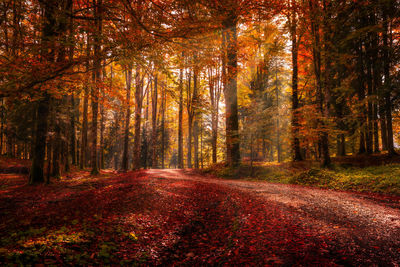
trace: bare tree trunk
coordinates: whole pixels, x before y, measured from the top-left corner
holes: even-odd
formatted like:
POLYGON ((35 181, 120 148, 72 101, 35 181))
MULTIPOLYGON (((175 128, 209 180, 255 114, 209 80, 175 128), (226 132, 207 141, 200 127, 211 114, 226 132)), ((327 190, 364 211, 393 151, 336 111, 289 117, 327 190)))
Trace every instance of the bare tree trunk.
POLYGON ((224 88, 226 108, 226 139, 227 161, 228 165, 233 166, 233 167, 239 165, 240 161, 240 145, 239 132, 238 113, 237 90, 237 46, 238 48, 237 39, 237 17, 232 10, 223 23, 225 36, 226 46, 227 68, 226 87, 224 88))
POLYGON ((122 164, 121 169, 125 171, 129 168, 128 164, 129 160, 129 138, 130 118, 131 114, 130 105, 131 85, 132 81, 132 67, 130 66, 129 65, 125 71, 126 93, 126 112, 125 121, 124 138, 124 142, 122 160, 122 164))
MULTIPOLYGON (((0 111, 1 115, 0 120, 0 152, 0 156, 3 155, 3 143, 4 127, 5 113, 4 100, 2 96, 1 101, 1 107, 0 111)), ((33 139, 33 136, 32 137, 33 139)))
POLYGON ((45 155, 46 139, 48 123, 47 119, 48 119, 49 114, 50 96, 45 92, 38 104, 37 111, 36 131, 35 135, 34 144, 32 165, 31 167, 29 183, 31 184, 38 183, 42 183, 45 181, 44 176, 44 161, 45 155))
MULTIPOLYGON (((317 86, 317 94, 316 92, 318 108, 321 115, 327 115, 326 108, 326 94, 327 88, 323 88, 322 77, 321 73, 322 69, 321 50, 319 21, 317 21, 318 14, 317 16, 313 16, 311 23, 313 42, 313 64, 317 86)), ((326 129, 321 129, 319 135, 319 142, 321 146, 322 161, 321 165, 325 167, 330 165, 331 161, 329 153, 329 144, 328 133, 326 129)), ((311 1, 310 4, 311 12, 317 13, 318 10, 315 2, 311 1)), ((319 127, 323 128, 325 123, 321 119, 319 122, 319 127)))
POLYGON ((391 34, 391 29, 388 22, 388 7, 386 3, 384 3, 383 12, 383 34, 382 34, 384 50, 383 54, 384 74, 385 78, 384 81, 384 85, 385 109, 386 119, 387 141, 387 147, 389 155, 392 156, 397 154, 394 149, 393 133, 392 118, 391 87, 390 64, 389 52, 391 45, 389 38, 391 34))
POLYGON ((61 131, 60 122, 57 117, 58 109, 58 108, 60 104, 59 100, 55 99, 54 102, 54 107, 52 110, 52 112, 55 117, 53 120, 54 122, 54 129, 55 135, 53 139, 53 147, 52 145, 53 150, 52 155, 53 153, 53 165, 51 177, 60 178, 61 174, 60 168, 60 164, 61 145, 61 131))
POLYGON ((299 135, 299 124, 298 119, 299 115, 298 110, 299 106, 298 91, 298 51, 297 28, 297 10, 295 4, 296 1, 292 0, 292 6, 291 23, 290 27, 291 31, 292 49, 292 110, 292 139, 293 161, 299 161, 303 160, 301 155, 299 135))
MULTIPOLYGON (((371 60, 369 54, 367 50, 366 56, 366 60, 367 76, 366 75, 368 88, 367 91, 368 96, 367 109, 367 120, 366 141, 366 149, 368 154, 372 154, 373 152, 373 110, 372 95, 374 90, 373 87, 373 82, 371 60)), ((370 48, 367 41, 367 48, 365 49, 369 50, 370 48)))
POLYGON ((217 152, 218 130, 218 123, 219 103, 221 91, 220 81, 216 80, 220 78, 218 74, 217 73, 214 77, 213 75, 213 71, 211 67, 209 70, 209 89, 211 104, 211 116, 212 138, 211 142, 212 146, 212 162, 215 163, 217 162, 217 152))
MULTIPOLYGON (((30 184, 37 183, 42 183, 45 181, 44 176, 44 165, 45 155, 46 139, 48 127, 48 121, 50 102, 51 96, 45 91, 38 102, 37 111, 36 130, 34 142, 33 157, 29 182, 30 184)), ((43 17, 44 19, 44 23, 42 31, 42 52, 43 58, 49 62, 54 62, 55 58, 55 44, 54 39, 57 35, 55 21, 58 21, 59 18, 56 17, 56 5, 50 0, 41 2, 44 13, 43 17)))
POLYGON ((50 183, 51 170, 52 162, 52 141, 50 137, 47 143, 47 151, 46 155, 47 161, 47 170, 45 182, 48 184, 50 183))
POLYGON ((203 122, 201 117, 200 130, 200 156, 201 166, 202 170, 204 168, 203 155, 203 122))
MULTIPOLYGON (((102 96, 101 99, 100 114, 101 118, 100 119, 100 151, 99 158, 100 156, 99 165, 100 169, 104 169, 105 168, 104 151, 104 141, 105 121, 105 109, 104 105, 105 99, 105 91, 104 86, 101 91, 102 96)), ((105 62, 103 63, 102 72, 103 70, 102 77, 102 82, 104 85, 104 83, 106 76, 105 62)))
POLYGON ((99 97, 100 92, 99 88, 101 81, 101 59, 100 54, 101 46, 100 42, 101 40, 100 36, 102 33, 102 0, 97 0, 95 8, 96 33, 94 37, 94 69, 95 83, 92 87, 91 97, 92 99, 92 121, 91 130, 92 144, 91 153, 92 151, 91 160, 91 174, 95 175, 99 173, 98 160, 98 135, 97 131, 98 129, 99 97))
MULTIPOLYGON (((88 78, 85 85, 84 86, 84 97, 83 106, 82 127, 81 146, 80 157, 80 168, 83 169, 87 166, 88 158, 88 113, 89 91, 89 87, 90 79, 88 76, 88 78)), ((90 51, 91 47, 89 42, 90 40, 89 34, 87 32, 87 48, 86 55, 89 59, 90 53, 90 51)), ((86 72, 88 73, 90 69, 90 63, 88 58, 86 61, 86 72)))
POLYGON ((141 165, 140 159, 141 151, 140 147, 141 143, 141 118, 142 114, 143 94, 143 78, 140 77, 140 70, 138 66, 136 69, 136 78, 135 83, 136 87, 135 96, 135 108, 136 106, 135 115, 135 119, 134 142, 134 146, 133 151, 134 149, 133 162, 133 169, 137 170, 140 169, 141 165))
POLYGON ((182 68, 180 69, 179 88, 180 92, 179 99, 178 128, 178 168, 184 168, 183 151, 183 70, 182 68))
POLYGON ((162 169, 166 168, 165 167, 165 137, 166 139, 165 132, 165 116, 166 100, 166 85, 164 88, 163 86, 162 96, 162 100, 161 98, 162 104, 161 111, 161 135, 162 133, 161 140, 162 138, 161 145, 161 159, 162 169))
MULTIPOLYGON (((197 106, 193 111, 194 116, 193 131, 193 135, 194 143, 193 141, 194 153, 194 166, 197 170, 199 167, 199 128, 198 115, 197 106)), ((193 78, 194 79, 193 100, 197 101, 198 81, 198 74, 197 67, 195 67, 193 78)), ((192 104, 194 108, 198 104, 195 102, 192 104)), ((196 61, 196 56, 195 59, 196 61)))
MULTIPOLYGON (((278 66, 276 66, 275 75, 275 80, 276 104, 277 113, 276 120, 276 139, 277 155, 277 159, 279 163, 281 162, 282 158, 281 154, 280 135, 280 118, 279 109, 280 111, 279 104, 279 97, 280 93, 279 89, 278 70, 278 66)), ((252 149, 252 154, 253 152, 253 147, 252 149)))
POLYGON ((192 135, 193 131, 192 130, 194 113, 193 112, 193 98, 191 90, 191 72, 190 70, 187 74, 188 83, 187 90, 187 105, 188 123, 188 127, 187 148, 187 164, 188 168, 192 168, 192 135))
POLYGON ((158 78, 157 73, 155 73, 154 82, 154 86, 152 94, 152 136, 151 140, 152 144, 151 146, 152 156, 152 168, 157 168, 157 138, 157 116, 158 96, 158 78))

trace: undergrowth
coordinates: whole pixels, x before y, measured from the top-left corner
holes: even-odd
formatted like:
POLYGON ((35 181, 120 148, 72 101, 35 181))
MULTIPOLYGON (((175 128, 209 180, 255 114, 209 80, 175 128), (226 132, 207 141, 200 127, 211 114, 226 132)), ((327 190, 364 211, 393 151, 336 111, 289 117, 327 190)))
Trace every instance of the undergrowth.
POLYGON ((210 173, 218 177, 230 179, 235 178, 254 180, 259 180, 278 183, 303 185, 338 190, 346 190, 362 192, 368 192, 400 195, 400 164, 397 163, 378 166, 373 166, 361 168, 352 166, 334 165, 330 168, 319 168, 316 164, 306 163, 301 165, 286 163, 280 164, 267 164, 254 166, 252 171, 249 165, 243 164, 236 168, 227 167, 222 164, 215 165, 205 170, 206 173, 210 173))

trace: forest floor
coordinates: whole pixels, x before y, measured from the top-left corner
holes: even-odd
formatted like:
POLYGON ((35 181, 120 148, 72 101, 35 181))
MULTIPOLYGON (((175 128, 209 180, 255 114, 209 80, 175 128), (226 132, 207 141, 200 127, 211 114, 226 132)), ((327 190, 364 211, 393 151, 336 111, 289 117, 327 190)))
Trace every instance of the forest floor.
POLYGON ((374 194, 341 192, 295 185, 284 185, 265 182, 221 179, 187 170, 143 170, 136 172, 121 173, 106 171, 95 177, 86 172, 80 171, 73 172, 48 185, 28 186, 26 174, 0 174, 0 264, 91 265, 115 264, 162 265, 296 265, 300 266, 321 265, 329 266, 342 265, 376 265, 399 266, 400 259, 400 197, 374 194))

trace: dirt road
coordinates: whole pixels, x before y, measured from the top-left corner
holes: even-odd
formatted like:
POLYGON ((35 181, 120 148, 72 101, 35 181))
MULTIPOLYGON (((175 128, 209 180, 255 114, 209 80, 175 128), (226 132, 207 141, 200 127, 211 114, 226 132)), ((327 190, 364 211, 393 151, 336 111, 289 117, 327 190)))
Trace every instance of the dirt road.
POLYGON ((190 171, 172 170, 148 170, 147 175, 153 178, 183 181, 187 183, 195 182, 210 186, 221 186, 233 191, 239 191, 248 195, 252 198, 259 200, 267 205, 278 206, 287 220, 308 230, 316 238, 326 240, 327 247, 321 250, 325 257, 336 257, 340 254, 348 255, 348 257, 341 257, 333 262, 340 265, 354 265, 363 266, 370 265, 399 266, 400 262, 400 198, 348 192, 340 192, 297 186, 235 180, 226 180, 203 176, 190 171))

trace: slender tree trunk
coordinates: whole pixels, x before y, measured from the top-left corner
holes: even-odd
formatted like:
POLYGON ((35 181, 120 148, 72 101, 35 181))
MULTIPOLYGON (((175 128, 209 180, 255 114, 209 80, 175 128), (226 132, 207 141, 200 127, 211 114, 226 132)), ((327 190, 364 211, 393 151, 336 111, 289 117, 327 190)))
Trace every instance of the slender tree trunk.
POLYGON ((298 57, 297 22, 297 14, 295 6, 296 1, 292 0, 291 28, 292 52, 292 139, 293 161, 301 161, 302 159, 300 145, 300 141, 298 137, 299 135, 299 124, 298 120, 299 116, 298 110, 299 106, 298 91, 298 57))
MULTIPOLYGON (((277 159, 279 163, 281 162, 282 158, 281 154, 280 135, 280 116, 279 112, 280 108, 279 105, 280 105, 279 101, 279 97, 280 93, 279 89, 278 70, 278 66, 276 66, 275 75, 275 80, 276 104, 276 108, 277 112, 276 121, 276 139, 277 155, 277 159)), ((252 154, 253 152, 253 147, 252 149, 252 154)))
POLYGON ((237 90, 237 46, 238 48, 237 39, 237 17, 233 12, 227 16, 223 23, 226 45, 227 70, 226 85, 224 89, 226 109, 226 141, 227 161, 228 165, 233 166, 233 167, 239 165, 240 161, 240 145, 239 132, 238 113, 237 90))
POLYGON ((178 168, 182 169, 183 167, 184 169, 183 150, 183 70, 181 67, 180 72, 179 89, 180 91, 179 100, 178 129, 178 168))
POLYGON ((209 68, 209 88, 211 104, 211 116, 212 138, 211 142, 212 146, 212 162, 215 164, 217 161, 217 151, 218 131, 218 120, 220 92, 221 92, 220 87, 220 83, 217 83, 218 76, 217 74, 215 78, 213 75, 213 70, 209 68))
POLYGON ((135 84, 136 82, 135 101, 136 103, 135 118, 134 143, 134 149, 133 147, 134 152, 133 159, 133 168, 136 170, 140 169, 141 165, 140 157, 141 153, 140 144, 141 146, 141 118, 142 114, 143 94, 143 77, 141 80, 140 75, 140 71, 139 67, 137 67, 136 72, 136 79, 135 84))
POLYGON ((388 152, 390 156, 397 154, 394 149, 393 133, 392 118, 392 113, 391 92, 392 88, 391 87, 390 64, 389 51, 391 47, 391 42, 390 44, 389 36, 391 33, 389 27, 388 17, 387 12, 388 14, 388 8, 384 2, 383 15, 383 35, 382 33, 384 52, 383 50, 384 78, 385 76, 384 83, 384 88, 385 108, 386 120, 387 142, 387 146, 388 152))
POLYGON ((122 164, 121 169, 125 171, 129 168, 128 164, 129 160, 129 140, 130 118, 131 114, 130 105, 131 85, 132 81, 132 67, 130 66, 129 65, 125 71, 126 93, 126 112, 125 121, 124 138, 124 142, 122 160, 122 164))
MULTIPOLYGON (((4 125, 5 113, 4 100, 2 96, 1 101, 1 107, 0 114, 1 112, 0 125, 0 156, 3 155, 3 143, 4 125)), ((33 136, 32 137, 33 139, 33 136)))
POLYGON ((192 116, 189 116, 188 119, 188 130, 187 147, 187 164, 188 168, 192 168, 192 130, 193 120, 192 116))
POLYGON ((194 166, 197 170, 199 167, 199 124, 197 116, 196 116, 194 120, 193 127, 193 139, 194 157, 194 166))
POLYGON ((152 137, 151 141, 152 161, 152 168, 157 168, 157 138, 157 117, 158 97, 158 77, 156 72, 155 74, 154 81, 154 85, 152 95, 152 137))
POLYGON ((100 37, 102 33, 102 0, 97 0, 95 8, 95 12, 96 32, 94 38, 94 73, 95 79, 94 86, 92 86, 91 99, 92 97, 92 116, 91 135, 92 139, 91 158, 91 174, 95 175, 99 173, 98 160, 98 132, 97 134, 98 126, 99 100, 99 96, 101 79, 101 59, 100 55, 101 51, 101 39, 100 37))
MULTIPOLYGON (((194 110, 193 109, 194 114, 193 131, 193 139, 194 157, 194 166, 197 170, 199 167, 199 130, 198 113, 196 105, 197 105, 197 101, 198 81, 198 74, 197 67, 195 67, 195 69, 193 77, 194 82, 193 89, 193 99, 194 103, 192 103, 194 110)), ((195 60, 196 62, 196 58, 195 56, 195 60)))
POLYGON ((203 122, 201 118, 200 131, 200 156, 201 166, 202 170, 204 168, 203 155, 203 122))
POLYGON ((52 161, 52 141, 50 137, 47 143, 47 156, 46 154, 47 162, 47 166, 46 181, 45 181, 48 185, 50 182, 51 171, 52 161))
MULTIPOLYGON (((80 168, 83 169, 87 166, 88 156, 88 113, 89 91, 89 85, 90 81, 89 74, 85 85, 84 86, 84 97, 83 106, 82 127, 81 145, 80 158, 80 168)), ((87 48, 86 55, 89 59, 90 55, 91 46, 89 42, 90 41, 89 34, 87 34, 87 48)), ((86 72, 89 73, 90 67, 90 63, 88 58, 86 61, 86 72)))
MULTIPOLYGON (((311 26, 313 39, 313 64, 317 86, 317 102, 319 111, 322 116, 326 116, 326 94, 327 88, 323 88, 322 77, 321 73, 322 69, 321 51, 320 34, 320 30, 319 23, 317 16, 319 15, 314 15, 311 22, 311 26)), ((321 149, 322 162, 321 165, 325 167, 330 165, 331 161, 329 153, 329 141, 327 129, 323 129, 325 124, 321 119, 318 126, 322 128, 319 133, 319 142, 321 149)), ((310 4, 311 12, 317 13, 318 9, 315 2, 311 1, 310 4)))
MULTIPOLYGON (((368 154, 372 154, 373 152, 373 108, 372 97, 374 89, 373 88, 373 82, 371 61, 370 56, 368 50, 367 52, 366 58, 367 76, 367 83, 368 89, 367 91, 368 95, 367 112, 368 119, 366 135, 366 149, 368 154)), ((369 45, 366 49, 370 49, 369 45)))
POLYGON ((193 97, 191 91, 191 72, 190 70, 188 74, 187 72, 188 87, 187 85, 187 105, 188 123, 188 127, 187 148, 187 164, 188 168, 192 168, 192 135, 193 131, 192 130, 194 113, 193 112, 193 97))
MULTIPOLYGON (((104 86, 101 91, 102 97, 101 96, 100 116, 100 155, 99 153, 100 160, 99 165, 100 169, 104 169, 105 168, 104 151, 104 141, 105 121, 105 109, 104 105, 105 101, 105 91, 104 86)), ((102 68, 103 73, 102 74, 102 82, 104 85, 104 83, 106 76, 105 61, 102 68)))
POLYGON ((76 157, 76 127, 75 123, 76 119, 76 102, 74 94, 73 93, 70 97, 70 106, 71 106, 69 114, 70 116, 70 152, 72 166, 77 164, 76 157))
POLYGON ((162 96, 162 100, 161 98, 162 103, 161 112, 161 135, 162 133, 161 140, 161 159, 162 169, 166 168, 165 167, 165 143, 166 139, 165 132, 165 117, 166 99, 166 89, 167 88, 163 87, 162 96))
MULTIPOLYGON (((61 132, 60 121, 57 120, 57 118, 54 118, 54 130, 55 134, 52 147, 53 149, 53 165, 51 177, 60 178, 61 174, 60 166, 61 144, 61 132)), ((57 113, 58 112, 59 102, 58 100, 55 100, 53 111, 53 113, 57 113)))

